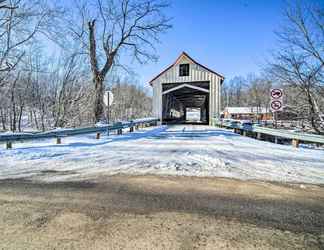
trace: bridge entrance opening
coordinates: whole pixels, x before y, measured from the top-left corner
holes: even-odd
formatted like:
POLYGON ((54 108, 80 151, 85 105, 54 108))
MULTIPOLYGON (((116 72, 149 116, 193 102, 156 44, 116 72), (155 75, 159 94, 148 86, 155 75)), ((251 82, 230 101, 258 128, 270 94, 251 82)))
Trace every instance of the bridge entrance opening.
POLYGON ((197 122, 201 122, 201 108, 194 108, 190 107, 188 108, 187 106, 186 110, 185 115, 186 113, 185 121, 186 119, 186 123, 197 122))
POLYGON ((191 83, 179 83, 163 84, 162 107, 163 105, 162 114, 162 122, 165 124, 183 124, 187 123, 194 124, 209 124, 209 82, 199 82, 195 83, 189 82, 191 83))

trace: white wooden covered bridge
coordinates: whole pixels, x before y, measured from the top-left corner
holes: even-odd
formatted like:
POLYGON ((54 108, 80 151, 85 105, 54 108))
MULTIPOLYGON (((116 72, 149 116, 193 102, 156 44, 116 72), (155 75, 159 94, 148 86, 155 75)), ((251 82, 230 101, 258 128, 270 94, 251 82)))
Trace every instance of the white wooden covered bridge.
POLYGON ((211 124, 211 117, 217 117, 220 115, 221 97, 221 86, 224 80, 224 76, 206 67, 192 59, 187 53, 183 52, 172 65, 167 68, 151 80, 150 83, 153 88, 153 113, 155 117, 159 118, 162 123, 183 123, 187 121, 187 111, 194 109, 200 111, 200 122, 202 123, 211 124))

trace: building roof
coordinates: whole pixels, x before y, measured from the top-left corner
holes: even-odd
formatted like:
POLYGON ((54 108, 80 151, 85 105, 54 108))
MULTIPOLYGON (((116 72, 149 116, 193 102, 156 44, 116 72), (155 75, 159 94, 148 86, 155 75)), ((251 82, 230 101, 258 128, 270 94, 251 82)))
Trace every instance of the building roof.
POLYGON ((151 80, 149 81, 150 85, 152 85, 152 82, 158 78, 167 71, 177 64, 177 63, 182 56, 184 56, 186 57, 195 64, 214 74, 215 74, 221 78, 223 80, 226 78, 222 75, 216 72, 201 64, 196 61, 192 58, 185 52, 183 51, 176 60, 176 61, 165 69, 151 80))
POLYGON ((263 107, 226 107, 224 110, 224 112, 227 112, 231 114, 265 114, 270 113, 270 110, 267 109, 263 107))

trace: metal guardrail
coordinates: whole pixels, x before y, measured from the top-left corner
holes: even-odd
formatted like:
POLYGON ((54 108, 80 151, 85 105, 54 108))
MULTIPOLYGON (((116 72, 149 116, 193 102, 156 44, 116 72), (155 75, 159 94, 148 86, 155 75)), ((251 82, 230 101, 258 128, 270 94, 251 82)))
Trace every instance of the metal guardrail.
POLYGON ((55 138, 59 138, 83 134, 94 133, 103 133, 109 131, 115 131, 121 130, 125 128, 133 128, 137 126, 148 124, 151 125, 156 123, 159 120, 155 118, 146 118, 142 119, 138 119, 130 121, 124 122, 117 122, 113 124, 105 125, 94 127, 76 128, 58 129, 50 131, 45 132, 31 133, 26 133, 0 134, 0 142, 7 142, 7 148, 11 148, 11 143, 15 141, 34 140, 38 139, 55 138))
POLYGON ((302 133, 295 132, 278 129, 274 129, 270 128, 262 127, 259 125, 246 126, 229 122, 225 122, 218 119, 213 119, 213 124, 216 126, 220 126, 227 127, 233 129, 238 129, 243 131, 247 131, 257 133, 283 138, 300 141, 309 142, 313 143, 324 144, 324 136, 312 134, 302 133))

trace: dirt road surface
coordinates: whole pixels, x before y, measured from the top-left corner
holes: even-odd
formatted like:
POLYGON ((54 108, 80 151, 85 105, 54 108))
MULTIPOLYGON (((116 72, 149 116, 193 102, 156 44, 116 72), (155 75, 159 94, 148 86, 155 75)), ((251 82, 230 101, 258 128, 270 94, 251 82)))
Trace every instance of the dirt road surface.
POLYGON ((87 181, 58 183, 40 183, 23 180, 1 180, 0 185, 0 249, 174 249, 324 249, 324 187, 317 185, 272 183, 260 181, 243 181, 221 178, 175 177, 161 176, 134 176, 116 175, 87 181))

